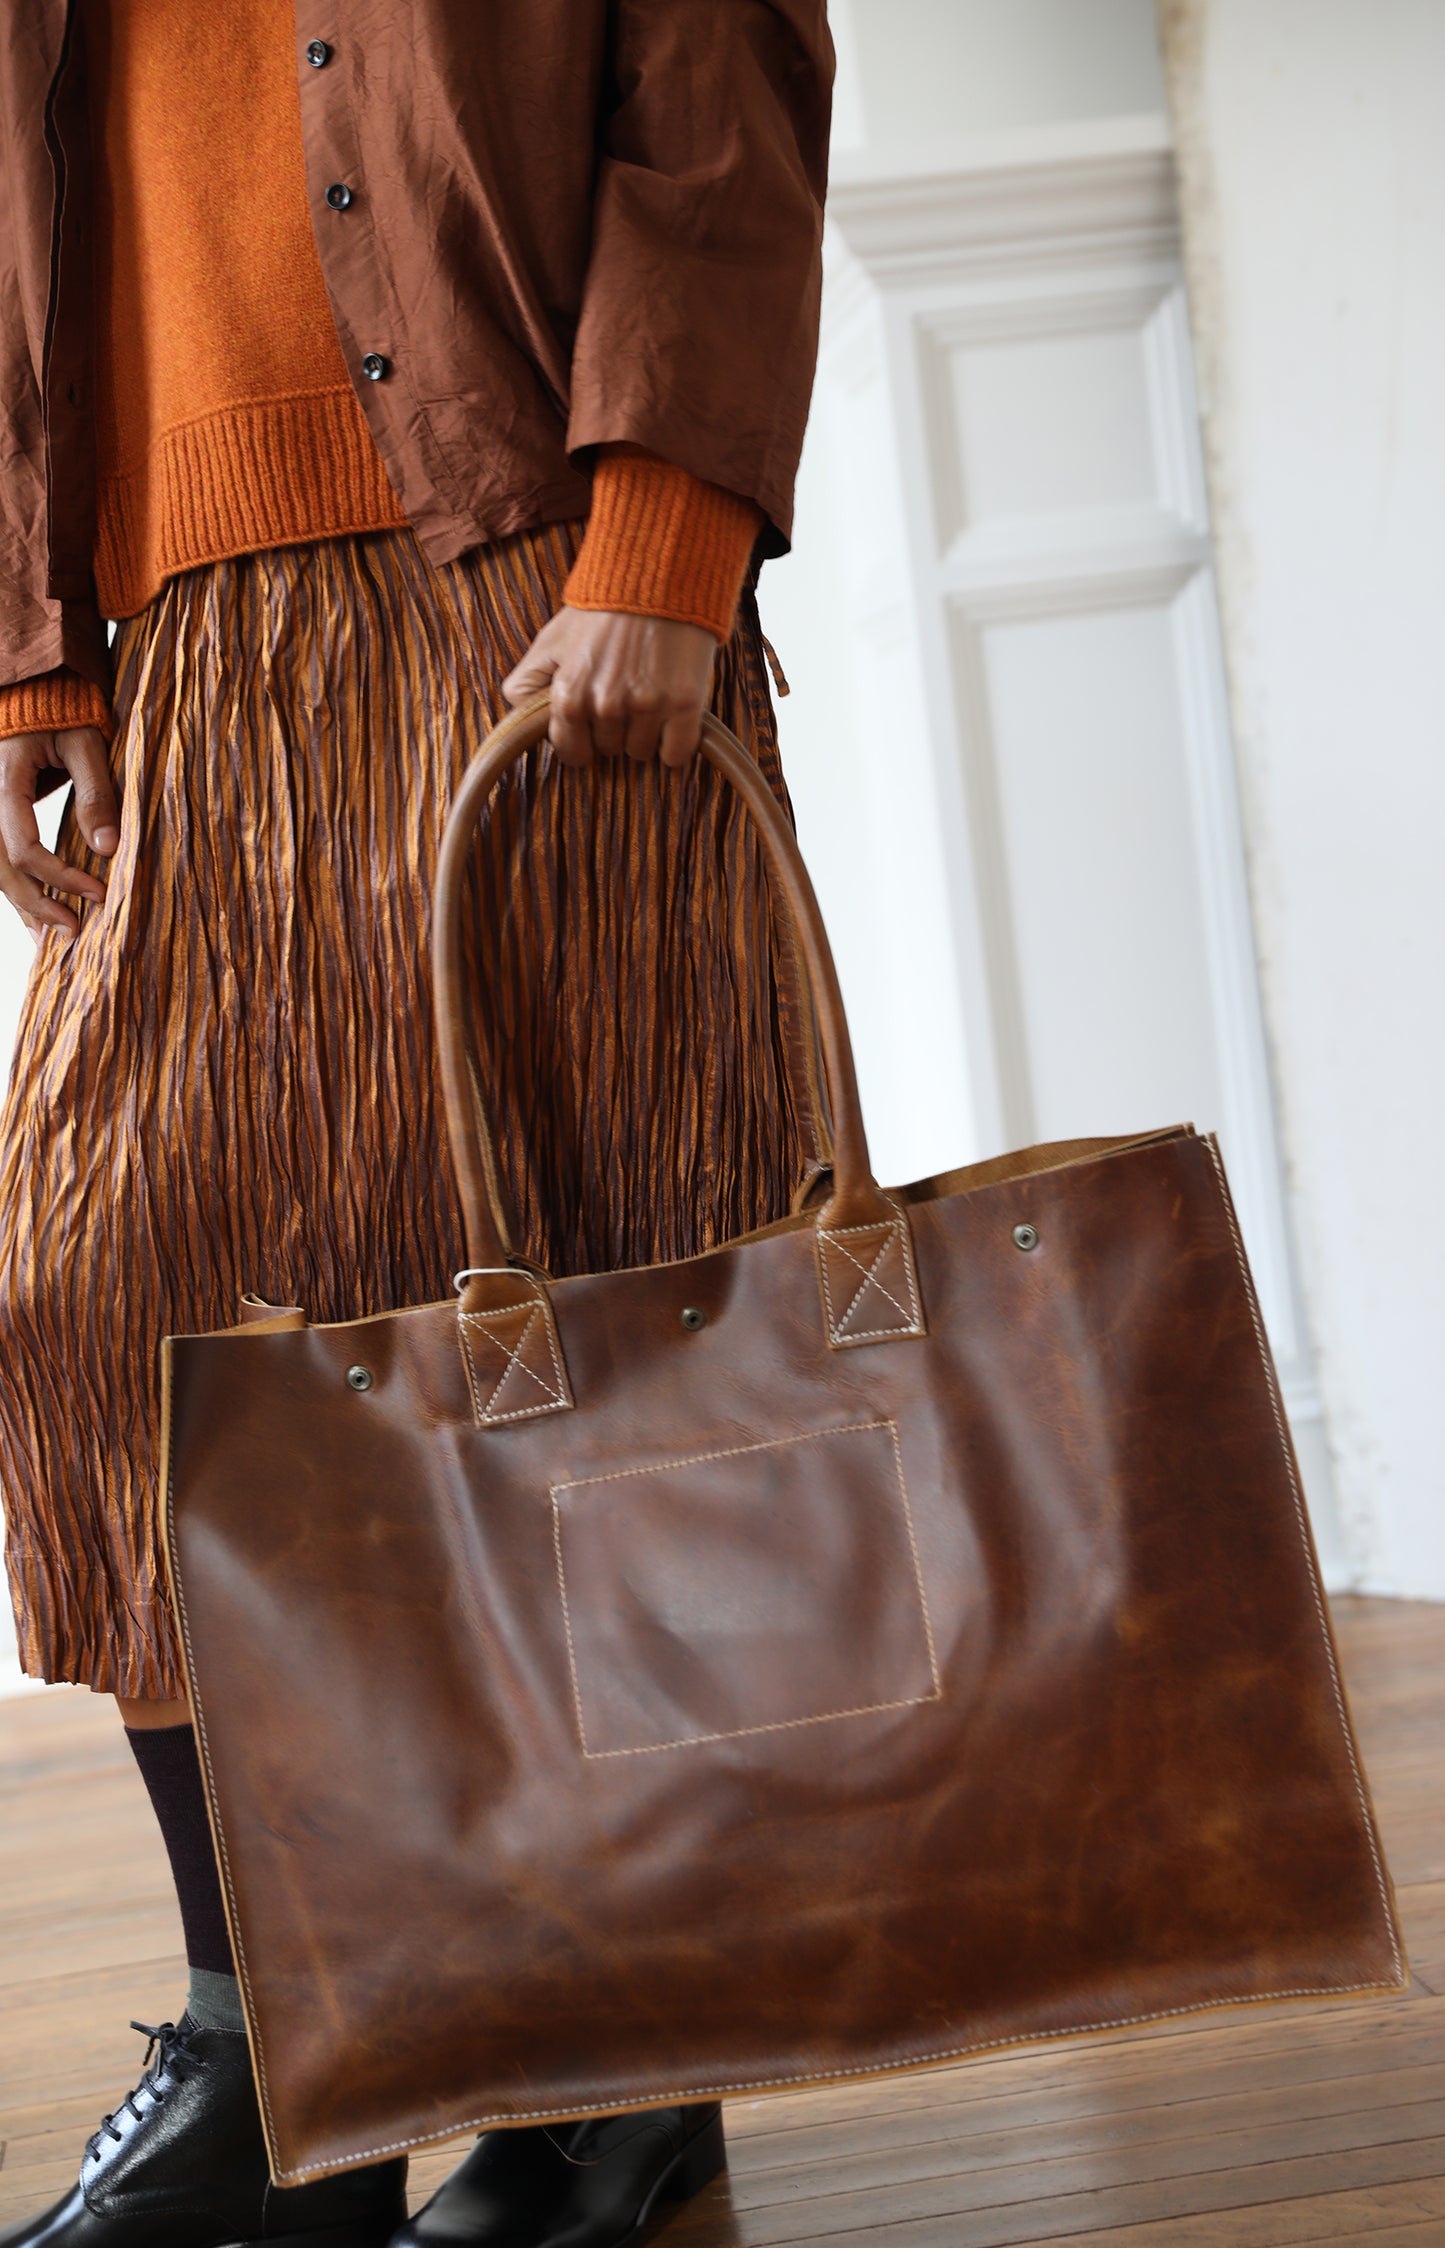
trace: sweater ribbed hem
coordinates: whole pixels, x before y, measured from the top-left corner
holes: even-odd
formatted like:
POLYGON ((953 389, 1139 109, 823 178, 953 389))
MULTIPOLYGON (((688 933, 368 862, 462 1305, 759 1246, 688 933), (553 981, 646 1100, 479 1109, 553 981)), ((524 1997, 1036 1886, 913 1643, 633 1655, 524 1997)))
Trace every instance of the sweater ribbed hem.
MULTIPOLYGON (((230 557, 321 538, 405 527, 407 520, 353 392, 343 388, 233 406, 165 431, 136 468, 99 479, 95 572, 100 612, 113 617, 135 615, 175 573, 230 557)), ((695 624, 725 642, 731 633, 744 574, 763 516, 756 504, 630 446, 605 451, 596 463, 588 529, 564 593, 572 607, 659 616, 695 624)))
POLYGON ((570 607, 657 616, 701 626, 725 643, 732 630, 745 571, 763 516, 755 503, 633 448, 606 449, 596 461, 588 529, 563 594, 570 607))
POLYGON ((98 727, 108 741, 114 737, 114 718, 109 699, 98 685, 63 666, 34 678, 0 688, 0 738, 63 728, 98 727))
POLYGON ((143 462, 124 474, 103 477, 99 482, 96 581, 101 612, 114 618, 134 615, 176 572, 234 556, 330 536, 402 527, 408 521, 354 394, 345 388, 232 406, 163 432, 143 462))

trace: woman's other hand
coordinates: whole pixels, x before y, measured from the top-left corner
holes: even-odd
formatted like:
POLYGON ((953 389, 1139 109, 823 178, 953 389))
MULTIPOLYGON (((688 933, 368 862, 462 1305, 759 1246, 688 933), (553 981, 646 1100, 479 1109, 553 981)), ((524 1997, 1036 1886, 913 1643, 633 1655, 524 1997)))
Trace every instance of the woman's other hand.
POLYGON ((503 684, 503 693, 515 706, 551 689, 549 738, 562 763, 584 765, 596 755, 624 755, 640 762, 658 756, 666 766, 683 766, 699 748, 702 716, 709 700, 717 643, 712 633, 695 625, 657 617, 564 607, 545 626, 503 684))
POLYGON ((119 811, 103 734, 93 726, 0 737, 0 890, 15 908, 35 940, 47 926, 75 935, 79 926, 77 915, 58 899, 48 896, 43 885, 99 903, 105 898, 105 883, 44 848, 35 811, 37 782, 45 770, 64 769, 74 782, 76 818, 87 844, 100 857, 112 856, 119 843, 119 811))

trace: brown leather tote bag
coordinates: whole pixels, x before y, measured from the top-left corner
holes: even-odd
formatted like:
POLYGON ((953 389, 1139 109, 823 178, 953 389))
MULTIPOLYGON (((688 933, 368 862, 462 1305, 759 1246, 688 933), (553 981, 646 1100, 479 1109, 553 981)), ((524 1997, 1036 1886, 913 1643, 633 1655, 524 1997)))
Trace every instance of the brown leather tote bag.
POLYGON ((704 747, 758 821, 812 988, 833 1116, 833 1168, 818 1206, 686 1262, 551 1281, 515 1256, 501 1209, 465 1023, 461 896, 476 814, 499 776, 546 726, 537 704, 503 723, 466 774, 444 841, 435 924, 437 1023, 469 1264, 452 1299, 333 1326, 300 1315, 165 1344, 168 1534, 173 1583, 275 2176, 287 2184, 474 2128, 902 2071, 1004 2045, 1229 2004, 1399 1987, 1405 1974, 1391 1894, 1351 1732, 1289 1438, 1217 1149, 1189 1129, 1039 1149, 884 1193, 871 1175, 842 1003, 818 910, 791 833, 751 760, 715 721, 704 747))

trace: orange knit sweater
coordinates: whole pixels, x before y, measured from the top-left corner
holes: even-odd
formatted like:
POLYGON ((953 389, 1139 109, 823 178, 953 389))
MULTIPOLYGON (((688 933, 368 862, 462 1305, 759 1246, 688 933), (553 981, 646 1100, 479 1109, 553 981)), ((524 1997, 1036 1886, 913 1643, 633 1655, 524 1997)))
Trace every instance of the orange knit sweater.
MULTIPOLYGON (((193 0, 83 0, 96 159, 97 597, 103 615, 134 615, 176 571, 267 547, 406 523, 352 386, 331 314, 308 209, 291 0, 210 0, 199 37, 193 0)), ((727 638, 761 513, 754 504, 631 447, 613 447, 596 462, 589 528, 565 592, 569 605, 679 618, 727 638)), ((93 684, 64 671, 0 690, 0 735, 58 725, 111 724, 107 699, 93 684)))

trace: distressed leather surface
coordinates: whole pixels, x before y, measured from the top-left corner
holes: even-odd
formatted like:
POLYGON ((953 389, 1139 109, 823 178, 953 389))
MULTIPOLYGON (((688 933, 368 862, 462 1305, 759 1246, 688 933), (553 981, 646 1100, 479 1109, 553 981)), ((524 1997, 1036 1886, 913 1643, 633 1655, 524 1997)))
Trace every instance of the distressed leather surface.
POLYGON ((338 1326, 255 1326, 166 1344, 170 1555, 275 2172, 289 2182, 472 2126, 668 2103, 937 2062, 981 2047, 1238 2001, 1399 1986, 1405 1974, 1387 1878, 1352 1740, 1288 1437, 1216 1148, 1184 1128, 1125 1143, 1078 1143, 877 1196, 883 1230, 831 1273, 837 1199, 688 1263, 545 1282, 469 1281, 496 1306, 545 1297, 564 1380, 530 1338, 497 1395, 551 1386, 550 1410, 480 1415, 463 1298, 338 1326), (840 1269, 868 1320, 841 1319, 840 1269))

